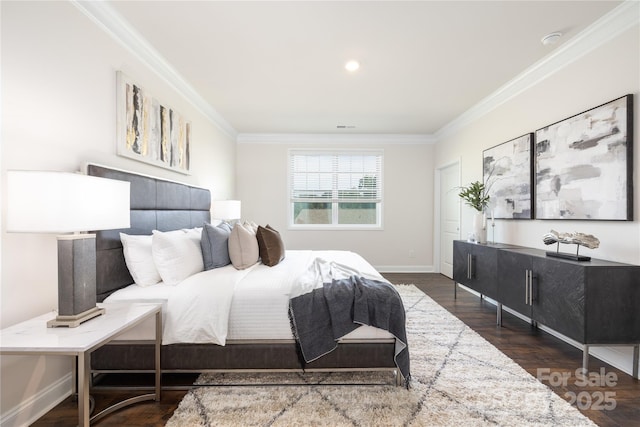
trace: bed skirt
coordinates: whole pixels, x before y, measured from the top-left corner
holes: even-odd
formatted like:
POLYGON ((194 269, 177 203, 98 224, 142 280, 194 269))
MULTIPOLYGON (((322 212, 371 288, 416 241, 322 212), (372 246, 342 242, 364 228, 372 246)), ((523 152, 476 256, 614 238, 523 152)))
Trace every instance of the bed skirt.
MULTIPOLYGON (((303 370, 395 370, 394 354, 395 344, 393 340, 380 340, 371 342, 340 343, 337 349, 313 362, 302 365, 294 341, 228 343, 224 346, 208 344, 179 344, 163 345, 161 349, 161 372, 247 371, 268 370, 298 371, 303 370)), ((123 371, 144 372, 154 371, 154 344, 150 342, 116 342, 100 347, 91 354, 91 364, 93 373, 121 372, 123 371)))

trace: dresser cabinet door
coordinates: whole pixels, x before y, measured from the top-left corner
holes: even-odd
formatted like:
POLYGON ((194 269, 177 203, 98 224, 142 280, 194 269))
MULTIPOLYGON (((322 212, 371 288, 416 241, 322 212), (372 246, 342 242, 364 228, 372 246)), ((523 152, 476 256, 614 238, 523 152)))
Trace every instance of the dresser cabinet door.
POLYGON ((498 278, 498 300, 506 306, 528 317, 532 318, 532 309, 531 298, 529 294, 530 289, 527 276, 532 268, 531 255, 515 251, 499 251, 498 256, 498 271, 500 272, 498 278))
POLYGON ((532 257, 533 283, 533 318, 540 323, 569 337, 580 342, 585 342, 585 267, 575 263, 558 260, 547 257, 532 257))
POLYGON ((640 343, 640 268, 636 266, 626 266, 612 267, 606 266, 598 268, 587 268, 586 305, 586 342, 611 344, 618 343, 640 343))
POLYGON ((469 265, 468 259, 469 255, 468 246, 465 242, 457 241, 453 241, 453 280, 458 283, 468 286, 470 281, 468 269, 469 265))
POLYGON ((497 299, 497 258, 498 250, 493 247, 460 241, 454 241, 454 280, 490 298, 497 299))

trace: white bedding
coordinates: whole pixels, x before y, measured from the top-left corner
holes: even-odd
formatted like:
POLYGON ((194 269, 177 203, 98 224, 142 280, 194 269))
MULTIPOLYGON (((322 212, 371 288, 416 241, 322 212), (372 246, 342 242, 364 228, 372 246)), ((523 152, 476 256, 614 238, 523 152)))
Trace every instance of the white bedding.
MULTIPOLYGON (((147 287, 132 285, 116 292, 107 298, 104 302, 127 301, 154 301, 163 303, 163 344, 183 342, 196 343, 212 343, 223 345, 230 340, 293 340, 288 315, 288 306, 291 295, 301 284, 301 280, 311 282, 309 268, 321 263, 313 262, 318 258, 347 266, 370 278, 384 280, 374 268, 359 255, 349 251, 309 251, 287 250, 285 259, 273 268, 259 263, 246 270, 236 270, 232 265, 195 274, 176 286, 160 284, 147 287)), ((363 325, 342 339, 345 340, 372 339, 385 339, 393 337, 386 331, 363 325)), ((153 339, 153 322, 149 322, 123 335, 118 339, 134 340, 153 339)))

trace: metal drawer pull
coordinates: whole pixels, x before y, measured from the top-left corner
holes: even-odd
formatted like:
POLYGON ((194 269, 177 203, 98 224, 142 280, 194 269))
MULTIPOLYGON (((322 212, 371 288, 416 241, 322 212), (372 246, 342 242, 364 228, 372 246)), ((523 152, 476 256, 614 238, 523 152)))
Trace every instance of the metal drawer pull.
POLYGON ((533 271, 531 270, 529 270, 529 284, 530 290, 529 288, 530 305, 533 305, 533 271))
POLYGON ((525 273, 525 304, 529 305, 528 304, 529 298, 529 279, 528 270, 526 270, 525 273))

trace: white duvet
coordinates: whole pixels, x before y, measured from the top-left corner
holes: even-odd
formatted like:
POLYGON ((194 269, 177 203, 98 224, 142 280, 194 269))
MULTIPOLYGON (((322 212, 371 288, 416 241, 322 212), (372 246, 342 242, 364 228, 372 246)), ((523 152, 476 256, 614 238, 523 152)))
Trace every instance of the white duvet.
MULTIPOLYGON (((186 343, 209 343, 224 345, 229 338, 241 340, 270 339, 292 339, 288 316, 289 298, 308 292, 331 278, 342 278, 354 274, 378 280, 384 280, 380 274, 358 254, 346 251, 311 251, 289 250, 281 263, 272 268, 260 263, 244 270, 237 270, 231 265, 195 274, 177 285, 158 288, 162 284, 144 288, 133 285, 115 293, 105 301, 145 301, 145 293, 151 294, 157 290, 161 290, 160 299, 165 298, 163 306, 163 344, 186 343)), ((359 338, 372 337, 380 338, 389 335, 381 330, 364 326, 351 333, 359 338)), ((157 299, 157 295, 149 298, 157 299)))
POLYGON ((249 274, 252 269, 237 270, 231 266, 205 271, 192 275, 177 285, 178 289, 172 293, 167 302, 163 335, 163 344, 186 343, 211 343, 224 345, 227 337, 230 308, 236 284, 249 274))

